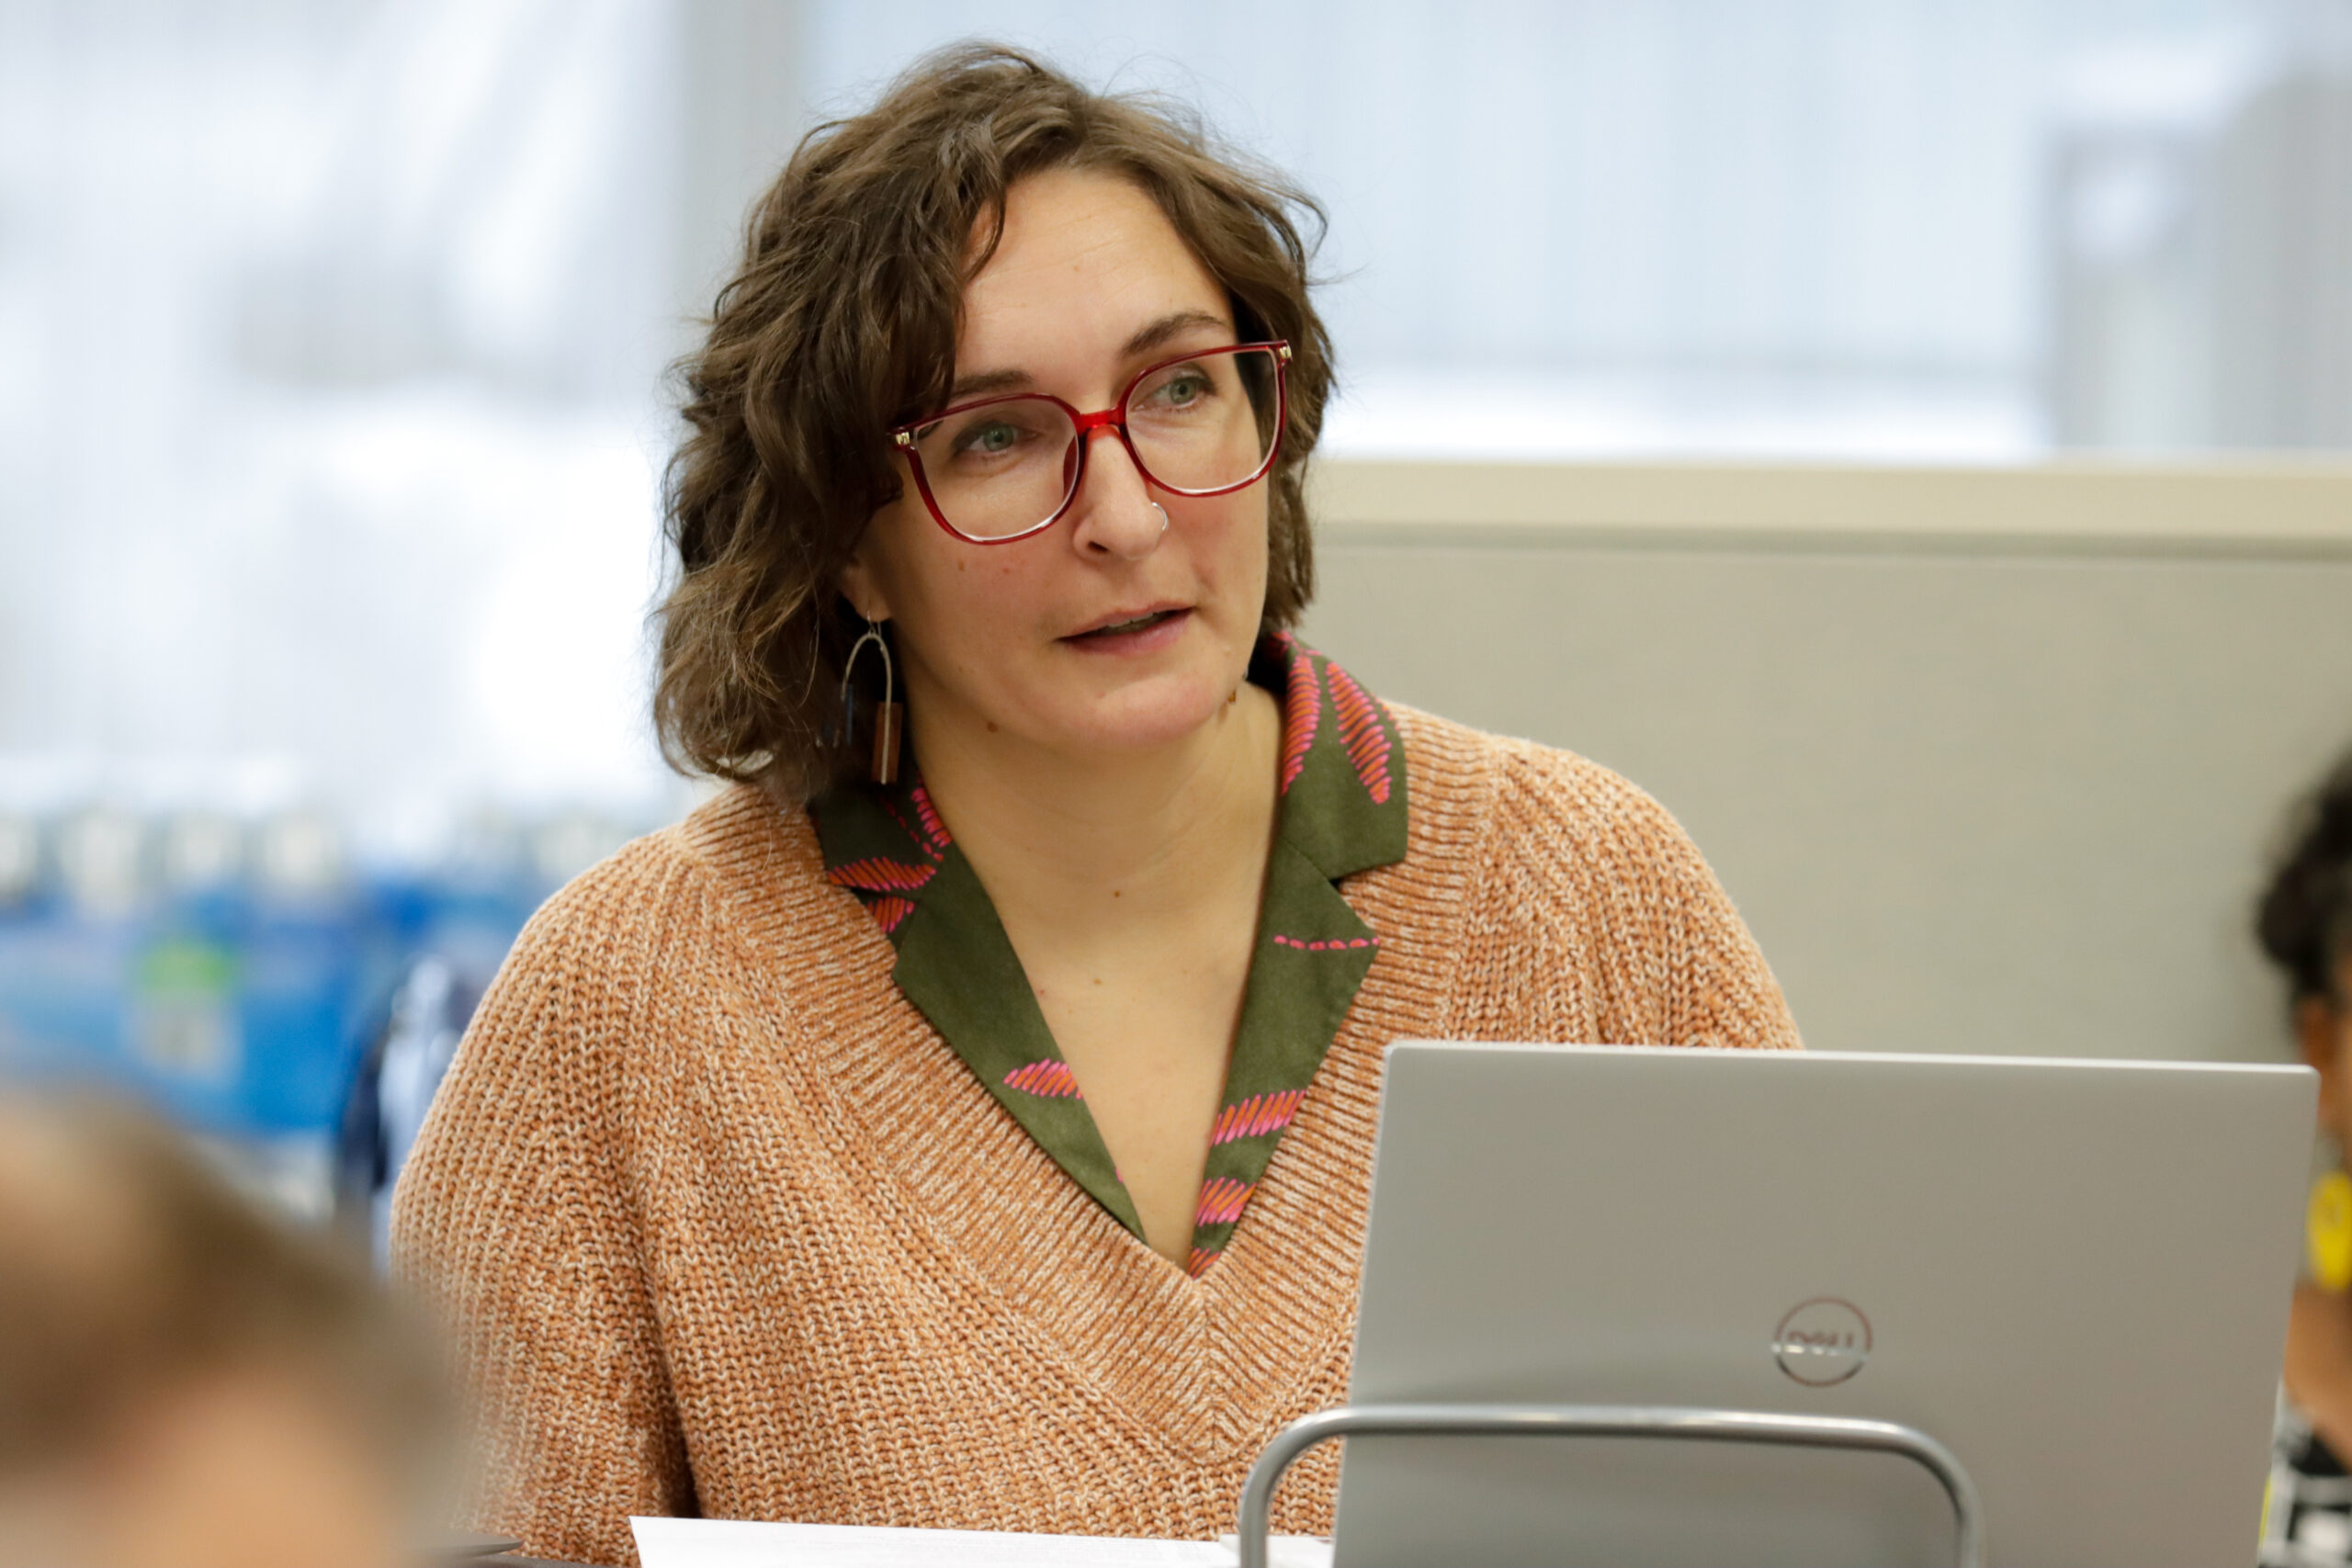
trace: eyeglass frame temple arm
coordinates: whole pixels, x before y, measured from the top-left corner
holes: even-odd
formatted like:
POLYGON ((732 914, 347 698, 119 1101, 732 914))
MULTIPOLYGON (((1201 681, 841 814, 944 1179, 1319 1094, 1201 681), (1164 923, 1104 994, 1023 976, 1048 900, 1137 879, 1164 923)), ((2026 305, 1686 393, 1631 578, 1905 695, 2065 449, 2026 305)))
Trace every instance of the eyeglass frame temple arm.
POLYGON ((1744 1442, 1892 1453, 1913 1461, 1934 1474, 1951 1502, 1955 1518, 1955 1562, 1959 1568, 1984 1568, 1982 1502, 1974 1482, 1951 1450, 1922 1431, 1900 1424, 1848 1418, 1670 1406, 1392 1404, 1335 1407, 1303 1417, 1284 1427, 1268 1443, 1248 1473, 1238 1510, 1238 1568, 1268 1568, 1271 1506, 1283 1474, 1306 1452, 1325 1441, 1351 1435, 1619 1437, 1716 1442, 1744 1442))

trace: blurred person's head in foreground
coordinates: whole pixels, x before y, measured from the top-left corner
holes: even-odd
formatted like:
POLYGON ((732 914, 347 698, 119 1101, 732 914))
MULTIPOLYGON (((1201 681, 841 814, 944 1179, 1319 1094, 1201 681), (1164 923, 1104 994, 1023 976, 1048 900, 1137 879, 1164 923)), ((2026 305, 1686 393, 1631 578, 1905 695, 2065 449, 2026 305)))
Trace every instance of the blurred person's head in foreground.
POLYGON ((407 1493, 403 1464, 428 1393, 419 1359, 363 1272, 322 1238, 301 1235, 256 1210, 170 1133, 131 1111, 91 1101, 30 1098, 0 1087, 0 1568, 375 1568, 401 1561, 407 1493))
POLYGON ((2348 1144, 2352 1131, 2352 754, 2346 755, 2297 810, 2286 844, 2259 905, 2256 929, 2263 949, 2288 979, 2292 1026, 2301 1055, 2321 1076, 2320 1115, 2322 1130, 2348 1144))

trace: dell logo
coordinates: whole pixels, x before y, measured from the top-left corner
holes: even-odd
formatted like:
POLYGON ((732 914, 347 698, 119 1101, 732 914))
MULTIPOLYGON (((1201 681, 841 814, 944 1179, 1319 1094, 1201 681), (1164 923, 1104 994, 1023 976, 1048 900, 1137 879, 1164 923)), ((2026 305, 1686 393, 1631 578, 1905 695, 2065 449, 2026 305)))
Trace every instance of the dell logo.
POLYGON ((1774 1332, 1771 1348, 1778 1365, 1792 1380, 1807 1386, 1825 1387, 1843 1382, 1856 1375, 1865 1365, 1872 1347, 1871 1328, 1865 1315, 1851 1303, 1836 1297, 1816 1297, 1799 1303, 1785 1315, 1774 1332))

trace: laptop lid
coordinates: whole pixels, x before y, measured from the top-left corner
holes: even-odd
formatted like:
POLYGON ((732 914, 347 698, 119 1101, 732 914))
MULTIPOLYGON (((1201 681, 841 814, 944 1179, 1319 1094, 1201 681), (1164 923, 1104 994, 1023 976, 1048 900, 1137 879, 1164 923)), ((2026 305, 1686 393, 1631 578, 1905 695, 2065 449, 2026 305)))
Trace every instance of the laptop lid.
MULTIPOLYGON (((1992 1568, 2210 1568, 2255 1556, 2313 1124, 2315 1076, 2304 1067, 1408 1043, 1388 1053, 1351 1400, 1677 1404, 1883 1419, 1917 1427, 1949 1445, 1979 1483, 1992 1568)), ((1951 1507, 1932 1476, 1896 1456, 1614 1438, 1351 1438, 1343 1465, 1335 1568, 1885 1568, 1951 1562, 1951 1507)))

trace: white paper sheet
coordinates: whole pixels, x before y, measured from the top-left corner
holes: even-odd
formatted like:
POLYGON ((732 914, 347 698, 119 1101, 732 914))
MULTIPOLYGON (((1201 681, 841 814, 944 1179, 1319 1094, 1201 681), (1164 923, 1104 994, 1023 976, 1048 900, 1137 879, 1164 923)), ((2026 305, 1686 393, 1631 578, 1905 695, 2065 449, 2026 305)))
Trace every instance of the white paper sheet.
MULTIPOLYGON (((708 1520, 640 1517, 630 1519, 643 1568, 1232 1568, 1237 1559, 1231 1536, 1218 1542, 708 1520)), ((1277 1537, 1271 1551, 1273 1568, 1329 1568, 1329 1543, 1314 1538, 1277 1537)))

